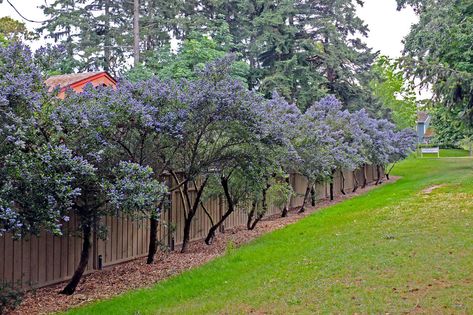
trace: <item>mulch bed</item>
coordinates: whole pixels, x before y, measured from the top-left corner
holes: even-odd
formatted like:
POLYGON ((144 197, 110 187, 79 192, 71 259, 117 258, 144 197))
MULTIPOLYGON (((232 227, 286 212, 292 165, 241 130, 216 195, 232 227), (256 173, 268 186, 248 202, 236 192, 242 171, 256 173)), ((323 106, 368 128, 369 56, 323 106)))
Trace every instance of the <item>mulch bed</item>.
MULTIPOLYGON (((278 215, 268 217, 261 221, 253 231, 249 231, 244 227, 239 227, 227 230, 224 234, 218 234, 212 245, 208 246, 202 241, 196 241, 190 244, 187 253, 179 253, 178 250, 171 252, 157 254, 155 263, 150 265, 146 264, 146 258, 141 258, 107 268, 84 276, 74 295, 68 297, 57 293, 63 288, 64 283, 57 284, 27 292, 21 304, 12 314, 44 314, 62 311, 98 300, 107 299, 130 290, 152 286, 157 282, 201 265, 224 254, 228 245, 231 241, 237 247, 245 244, 263 234, 276 230, 293 223, 320 209, 361 194, 376 187, 374 184, 349 195, 336 197, 334 201, 324 200, 319 201, 316 207, 308 207, 304 213, 297 215, 297 208, 290 211, 287 217, 282 218, 278 215)), ((391 178, 390 182, 394 182, 398 178, 391 178)))

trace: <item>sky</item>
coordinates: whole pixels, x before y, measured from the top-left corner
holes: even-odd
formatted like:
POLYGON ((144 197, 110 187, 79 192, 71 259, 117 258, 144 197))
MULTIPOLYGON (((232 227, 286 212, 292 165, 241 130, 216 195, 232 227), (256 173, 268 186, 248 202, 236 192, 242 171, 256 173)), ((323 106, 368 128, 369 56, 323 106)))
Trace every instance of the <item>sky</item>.
MULTIPOLYGON (((359 8, 358 13, 361 18, 368 24, 370 31, 369 35, 366 41, 370 47, 374 48, 375 52, 379 50, 382 54, 395 58, 400 56, 403 47, 402 40, 408 33, 412 24, 417 22, 417 17, 411 9, 405 9, 400 12, 396 10, 396 0, 365 0, 365 6, 359 8)), ((43 21, 45 18, 38 6, 48 2, 48 0, 9 0, 28 19, 39 21, 43 21)), ((7 16, 20 20, 22 19, 5 0, 0 5, 0 17, 7 16)), ((26 22, 27 26, 32 30, 41 24, 26 22)), ((33 49, 37 48, 42 44, 39 42, 32 44, 33 49)))
POLYGON ((400 57, 403 47, 402 39, 409 33, 412 24, 414 24, 419 20, 411 8, 401 10, 397 11, 396 0, 365 0, 365 5, 357 10, 360 17, 367 23, 370 30, 369 35, 366 41, 369 46, 375 49, 375 51, 379 50, 383 54, 395 58, 400 57))

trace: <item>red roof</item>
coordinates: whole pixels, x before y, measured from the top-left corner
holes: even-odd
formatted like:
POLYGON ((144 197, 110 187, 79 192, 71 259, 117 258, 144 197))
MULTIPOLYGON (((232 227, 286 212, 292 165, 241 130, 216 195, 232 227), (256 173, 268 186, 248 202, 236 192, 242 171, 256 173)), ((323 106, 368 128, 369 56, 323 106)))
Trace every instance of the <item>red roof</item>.
POLYGON ((51 90, 57 86, 61 87, 61 91, 62 91, 69 87, 73 88, 78 86, 85 85, 88 83, 101 77, 105 77, 115 84, 116 84, 116 80, 106 72, 102 71, 103 72, 89 72, 73 74, 57 75, 49 77, 45 82, 45 83, 51 90))

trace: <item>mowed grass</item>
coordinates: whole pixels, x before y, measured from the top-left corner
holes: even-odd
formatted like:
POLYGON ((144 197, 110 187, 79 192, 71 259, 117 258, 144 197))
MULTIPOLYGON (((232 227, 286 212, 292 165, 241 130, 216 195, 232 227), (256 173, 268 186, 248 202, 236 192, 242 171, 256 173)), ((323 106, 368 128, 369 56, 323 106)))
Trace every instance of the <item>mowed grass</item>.
MULTIPOLYGON (((458 149, 440 149, 440 156, 441 158, 446 157, 469 157, 470 153, 468 150, 458 149)), ((425 158, 438 158, 437 154, 423 154, 424 159, 425 158)), ((416 156, 420 157, 420 150, 416 156)))
POLYGON ((325 209, 281 230, 268 234, 239 249, 231 251, 222 258, 158 284, 152 288, 134 291, 115 298, 72 310, 70 314, 238 314, 255 313, 259 314, 368 313, 473 313, 473 159, 421 159, 411 158, 396 167, 393 172, 403 178, 392 184, 386 184, 364 195, 325 209))

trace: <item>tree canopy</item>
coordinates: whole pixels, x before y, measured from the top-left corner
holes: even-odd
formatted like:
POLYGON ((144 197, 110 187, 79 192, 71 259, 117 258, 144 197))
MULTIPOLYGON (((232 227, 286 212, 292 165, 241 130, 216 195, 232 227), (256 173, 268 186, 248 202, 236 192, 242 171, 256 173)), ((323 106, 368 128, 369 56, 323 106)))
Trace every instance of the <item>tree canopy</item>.
POLYGON ((473 6, 471 1, 459 0, 448 0, 444 1, 430 0, 402 1, 398 1, 400 8, 409 5, 413 5, 420 19, 418 23, 414 25, 405 40, 404 58, 403 63, 408 75, 420 81, 420 85, 430 87, 434 93, 436 102, 448 107, 455 106, 460 109, 459 115, 468 125, 473 125, 473 68, 471 43, 473 39, 473 6))

